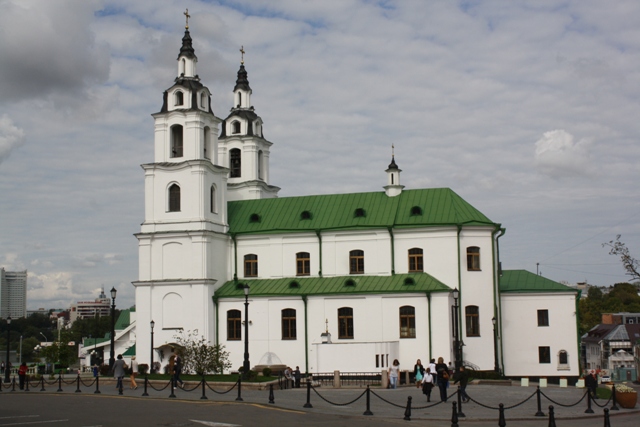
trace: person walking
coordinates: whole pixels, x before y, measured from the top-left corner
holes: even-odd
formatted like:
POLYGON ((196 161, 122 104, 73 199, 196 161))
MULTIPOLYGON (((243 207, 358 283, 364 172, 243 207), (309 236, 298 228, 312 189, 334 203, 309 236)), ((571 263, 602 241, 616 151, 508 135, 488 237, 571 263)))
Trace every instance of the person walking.
POLYGON ((19 386, 20 390, 24 389, 25 380, 27 375, 27 370, 28 370, 27 366, 25 362, 22 362, 22 363, 19 368, 18 372, 19 380, 19 386))
POLYGON ((431 402, 430 401, 431 392, 434 386, 433 381, 434 381, 434 377, 431 373, 429 368, 427 368, 422 382, 422 391, 427 397, 427 402, 431 402))
POLYGON ((170 379, 175 389, 176 386, 175 381, 175 360, 176 356, 172 355, 169 360, 168 369, 168 374, 170 375, 170 379))
POLYGON ((460 384, 460 394, 462 401, 466 403, 469 401, 469 397, 466 392, 466 387, 468 383, 469 378, 469 374, 466 370, 464 366, 460 366, 459 371, 455 373, 453 379, 455 384, 459 382, 460 384))
POLYGON ((389 367, 388 372, 389 374, 390 388, 395 389, 397 388, 398 381, 399 375, 399 361, 396 359, 394 359, 392 366, 389 367))
POLYGON ((437 379, 437 383, 439 388, 441 401, 446 402, 447 400, 447 392, 446 390, 448 386, 449 380, 449 375, 448 366, 444 363, 444 359, 440 356, 436 365, 437 379))
POLYGON ((138 374, 138 363, 136 360, 136 356, 131 357, 130 376, 130 388, 134 390, 138 388, 136 381, 136 378, 138 374))
POLYGON ((416 386, 416 388, 420 388, 423 378, 425 371, 424 367, 422 364, 420 359, 417 359, 417 361, 414 367, 414 375, 416 386))
POLYGON ((301 373, 298 365, 296 368, 294 372, 295 388, 300 388, 301 378, 301 373))
POLYGON ((430 361, 428 368, 432 376, 433 382, 433 386, 436 386, 437 384, 436 365, 435 360, 433 357, 430 361))
POLYGON ((184 383, 180 376, 182 372, 182 359, 180 355, 176 355, 175 359, 175 363, 174 367, 175 375, 176 386, 179 386, 180 388, 184 388, 184 383))
POLYGON ((117 380, 116 389, 122 390, 123 386, 123 379, 126 374, 127 365, 126 365, 121 354, 119 354, 116 361, 114 363, 113 368, 113 372, 114 376, 117 380))

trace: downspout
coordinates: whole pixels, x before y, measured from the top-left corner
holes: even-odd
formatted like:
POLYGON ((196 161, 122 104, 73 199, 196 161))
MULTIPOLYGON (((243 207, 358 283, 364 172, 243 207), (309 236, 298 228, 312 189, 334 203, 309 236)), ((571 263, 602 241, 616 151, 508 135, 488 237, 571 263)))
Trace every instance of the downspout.
POLYGON ((426 294, 428 305, 428 318, 429 326, 428 330, 429 352, 429 360, 433 359, 432 352, 432 331, 431 310, 431 295, 428 291, 426 294))
MULTIPOLYGON (((461 257, 460 236, 462 227, 459 223, 457 226, 457 243, 458 265, 458 285, 459 297, 458 306, 457 321, 458 331, 455 332, 454 335, 460 337, 460 341, 462 341, 462 336, 460 332, 461 318, 462 299, 461 278, 461 257)), ((464 359, 463 348, 460 345, 460 351, 461 363, 464 359)), ((452 325, 455 327, 456 325, 452 325)))
POLYGON ((309 372, 308 367, 308 321, 307 310, 308 306, 307 305, 308 301, 307 299, 307 295, 302 295, 302 299, 304 303, 304 326, 305 354, 305 373, 307 377, 309 372))
POLYGON ((389 227, 388 230, 390 236, 391 252, 391 274, 395 276, 395 259, 394 236, 393 231, 391 227, 389 227))
MULTIPOLYGON (((498 239, 504 235, 507 229, 501 228, 501 224, 497 224, 493 233, 492 246, 492 251, 495 253, 493 275, 494 273, 494 289, 493 293, 494 305, 494 317, 497 323, 500 339, 500 343, 499 347, 496 344, 496 348, 499 348, 500 364, 498 367, 499 368, 504 366, 502 354, 502 338, 501 305, 499 291, 499 285, 502 272, 500 260, 499 243, 498 239), (501 233, 496 236, 499 231, 501 233)), ((498 340, 498 335, 493 339, 498 340)), ((495 355, 496 359, 499 355, 495 355)), ((504 371, 501 368, 500 371, 504 371)))
POLYGON ((577 353, 578 357, 579 375, 583 372, 581 347, 580 323, 579 304, 581 297, 581 290, 578 290, 576 296, 575 300, 576 316, 576 321, 577 343, 577 353))
POLYGON ((234 269, 234 273, 233 280, 237 282, 238 278, 237 271, 238 264, 237 259, 237 245, 236 236, 235 234, 231 234, 231 236, 233 244, 233 249, 234 257, 233 255, 234 269))
POLYGON ((215 345, 218 345, 219 341, 219 314, 218 297, 214 295, 212 298, 213 300, 214 305, 216 322, 215 327, 215 345))
POLYGON ((322 260, 322 244, 321 231, 319 230, 315 230, 316 234, 318 238, 319 250, 319 271, 318 273, 319 277, 322 277, 322 265, 323 267, 322 260))

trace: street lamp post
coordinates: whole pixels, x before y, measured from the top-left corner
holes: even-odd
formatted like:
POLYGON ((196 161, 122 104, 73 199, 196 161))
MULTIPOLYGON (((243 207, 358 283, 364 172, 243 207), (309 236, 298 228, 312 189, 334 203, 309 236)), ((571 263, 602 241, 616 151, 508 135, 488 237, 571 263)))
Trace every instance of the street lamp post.
POLYGON ((243 375, 246 380, 249 374, 250 367, 249 356, 249 331, 248 308, 249 304, 248 299, 250 288, 248 284, 245 284, 243 288, 245 296, 245 345, 244 352, 243 375))
POLYGON ((150 373, 153 374, 154 372, 153 366, 154 362, 154 348, 153 350, 154 344, 154 330, 155 322, 151 319, 150 326, 151 330, 150 337, 151 342, 150 349, 150 373))
POLYGON ((4 382, 9 384, 10 380, 10 328, 11 320, 12 320, 10 316, 8 316, 6 320, 7 324, 7 339, 6 354, 5 373, 5 377, 4 382))
POLYGON ((494 372, 499 373, 498 353, 497 348, 497 339, 496 328, 497 320, 494 316, 492 319, 493 328, 494 348, 494 372))
POLYGON ((112 300, 111 311, 111 345, 110 352, 109 367, 112 368, 115 362, 115 348, 114 350, 115 342, 115 302, 117 291, 113 286, 110 292, 112 300))
POLYGON ((459 324, 458 320, 459 316, 459 308, 458 303, 459 291, 456 287, 453 291, 454 304, 452 308, 453 310, 453 317, 454 339, 454 364, 456 372, 457 372, 462 364, 461 346, 459 334, 459 324))

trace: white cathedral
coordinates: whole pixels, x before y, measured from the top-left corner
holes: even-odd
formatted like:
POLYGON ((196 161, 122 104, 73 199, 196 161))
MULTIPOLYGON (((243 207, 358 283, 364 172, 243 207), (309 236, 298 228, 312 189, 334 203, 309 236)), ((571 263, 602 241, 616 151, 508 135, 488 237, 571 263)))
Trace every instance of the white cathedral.
POLYGON ((299 365, 303 372, 371 372, 384 370, 397 358, 402 369, 412 369, 416 359, 442 358, 454 362, 455 327, 458 331, 461 361, 479 370, 501 370, 506 376, 563 377, 579 375, 579 346, 576 290, 523 270, 501 271, 499 259, 499 239, 506 231, 448 188, 406 190, 399 179, 401 171, 393 158, 381 179, 385 191, 278 198, 279 188, 269 183, 269 162, 273 143, 263 137, 263 123, 252 105, 252 94, 243 60, 238 71, 231 112, 223 121, 211 109, 211 93, 196 73, 197 60, 187 25, 177 60, 178 68, 174 84, 164 92, 162 109, 154 115, 154 161, 143 165, 145 179, 145 216, 139 234, 139 278, 135 283, 136 313, 125 335, 117 336, 120 349, 134 347, 139 363, 148 363, 152 353, 155 361, 167 364, 179 331, 196 331, 210 342, 226 346, 234 371, 243 365, 245 321, 249 324, 249 348, 251 367, 275 359, 289 366, 299 365), (245 318, 245 285, 249 286, 249 317, 245 318), (151 322, 154 321, 154 344, 151 350, 151 322))

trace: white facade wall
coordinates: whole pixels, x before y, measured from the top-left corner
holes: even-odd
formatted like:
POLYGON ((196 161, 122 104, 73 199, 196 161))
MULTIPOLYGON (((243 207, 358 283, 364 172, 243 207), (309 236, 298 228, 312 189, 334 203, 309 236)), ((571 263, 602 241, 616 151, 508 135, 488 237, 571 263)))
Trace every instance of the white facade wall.
POLYGON ((502 335, 504 358, 504 374, 508 376, 579 376, 579 364, 578 337, 576 327, 576 309, 575 294, 571 293, 531 293, 527 294, 502 294, 502 335), (539 350, 540 346, 550 346, 551 363, 539 363, 539 350), (547 309, 549 314, 549 326, 538 326, 537 309, 547 309), (558 354, 563 350, 568 353, 568 366, 561 366, 558 361, 558 354))

